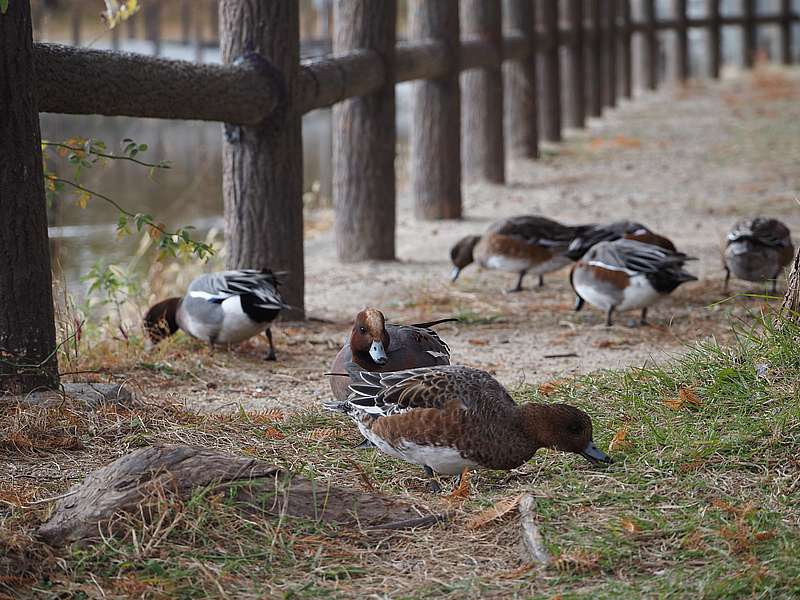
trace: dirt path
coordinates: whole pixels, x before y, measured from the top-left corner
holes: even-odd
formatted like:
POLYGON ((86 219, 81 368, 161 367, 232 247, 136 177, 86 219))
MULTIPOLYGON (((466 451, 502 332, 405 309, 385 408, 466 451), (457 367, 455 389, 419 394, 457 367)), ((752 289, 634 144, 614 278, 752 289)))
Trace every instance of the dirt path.
MULTIPOLYGON (((353 315, 366 304, 380 307, 394 322, 413 322, 458 314, 465 322, 438 328, 451 347, 453 361, 490 370, 506 385, 545 381, 577 373, 665 359, 698 339, 728 336, 729 317, 760 309, 761 300, 742 298, 716 305, 723 298, 720 247, 728 228, 740 217, 761 214, 780 217, 800 236, 800 209, 796 199, 800 185, 800 75, 761 71, 754 76, 718 84, 705 83, 644 96, 613 111, 583 132, 571 132, 565 144, 545 150, 543 160, 511 163, 507 186, 472 185, 465 188, 465 221, 417 223, 413 217, 409 192, 401 189, 398 236, 398 262, 343 265, 336 261, 332 232, 323 230, 307 243, 307 306, 311 316, 332 322, 277 327, 278 364, 260 362, 261 340, 234 352, 200 357, 202 376, 181 381, 164 379, 177 396, 204 410, 230 410, 241 404, 249 409, 311 407, 329 396, 327 382, 323 374, 347 334, 353 315), (635 219, 672 238, 679 249, 699 258, 688 267, 701 280, 684 286, 651 311, 652 327, 630 328, 625 314, 612 329, 604 327, 602 314, 590 308, 575 314, 566 270, 546 276, 546 287, 509 295, 501 292, 513 283, 514 275, 468 269, 456 285, 449 284, 449 247, 463 235, 481 232, 493 219, 523 213, 538 213, 569 223, 635 219)), ((734 282, 733 292, 754 291, 753 286, 734 282)))

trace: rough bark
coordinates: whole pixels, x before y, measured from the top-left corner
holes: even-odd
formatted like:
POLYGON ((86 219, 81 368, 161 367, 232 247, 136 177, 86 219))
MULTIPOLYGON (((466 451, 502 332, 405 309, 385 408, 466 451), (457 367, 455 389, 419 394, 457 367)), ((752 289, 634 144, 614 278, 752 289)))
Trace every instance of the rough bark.
POLYGON ((643 0, 644 4, 643 8, 645 29, 644 34, 644 49, 643 58, 645 66, 645 87, 649 90, 654 90, 657 88, 658 74, 658 49, 655 25, 655 0, 643 0))
POLYGON ((584 46, 584 32, 583 25, 584 21, 583 0, 567 0, 566 5, 568 22, 573 33, 571 43, 568 49, 568 60, 567 71, 570 82, 569 86, 570 94, 567 105, 567 123, 573 127, 582 129, 585 125, 586 108, 585 89, 585 82, 586 72, 584 60, 585 55, 584 46))
POLYGON ((420 219, 460 219, 462 212, 460 146, 460 124, 461 112, 458 63, 459 39, 459 21, 458 0, 440 0, 433 2, 426 0, 415 0, 409 4, 410 26, 410 36, 416 40, 437 40, 445 50, 446 73, 438 78, 418 82, 414 88, 410 148, 412 189, 415 201, 415 216, 420 219))
POLYGON ((721 61, 721 36, 720 13, 720 0, 707 0, 707 12, 711 23, 709 27, 707 39, 708 43, 709 69, 711 77, 716 79, 720 77, 721 61))
POLYGON ((621 93, 625 99, 631 99, 633 96, 633 66, 632 61, 633 51, 632 46, 631 19, 631 7, 630 0, 621 0, 621 20, 623 29, 620 34, 619 55, 620 59, 621 79, 620 85, 621 89, 621 93))
POLYGON ((543 139, 553 142, 559 142, 562 138, 561 86, 559 41, 558 36, 559 27, 558 0, 540 0, 537 7, 545 42, 537 46, 537 53, 539 81, 539 108, 543 139))
POLYGON ((158 445, 136 450, 93 472, 56 502, 51 518, 39 528, 38 534, 49 544, 56 546, 99 538, 99 531, 115 531, 114 524, 120 514, 140 514, 150 521, 158 516, 165 500, 186 500, 199 489, 211 494, 223 493, 242 512, 260 517, 290 516, 324 522, 375 528, 390 526, 398 521, 418 522, 419 512, 406 503, 376 494, 370 494, 347 488, 337 488, 323 482, 308 480, 262 461, 232 455, 215 450, 177 445, 158 445))
POLYGON ((334 5, 334 53, 363 49, 372 50, 382 58, 384 74, 382 87, 370 95, 350 99, 333 106, 333 196, 337 250, 340 260, 350 262, 374 259, 392 261, 395 257, 395 222, 396 186, 394 165, 396 144, 394 68, 394 55, 396 35, 396 0, 337 0, 334 5))
POLYGON ((587 73, 587 94, 589 102, 589 114, 594 117, 601 117, 603 108, 603 43, 600 0, 588 0, 588 14, 591 31, 588 60, 586 65, 587 73))
POLYGON ((35 73, 33 62, 31 14, 29 0, 15 0, 9 3, 7 14, 0 16, 0 137, 0 273, 0 393, 24 393, 41 386, 55 386, 58 382, 50 256, 49 250, 38 111, 34 89, 35 73))
POLYGON ((794 321, 800 321, 800 248, 795 257, 787 282, 787 291, 783 300, 782 307, 786 316, 794 321))
POLYGON ((503 69, 504 83, 505 121, 505 135, 506 147, 510 155, 532 158, 538 158, 538 114, 536 76, 536 39, 534 3, 530 0, 505 0, 503 7, 503 16, 506 32, 512 35, 518 35, 522 38, 526 51, 525 56, 517 60, 505 62, 503 69))
MULTIPOLYGON (((463 173, 468 180, 484 180, 495 183, 505 183, 505 160, 503 134, 503 88, 502 67, 499 61, 495 66, 468 71, 461 76, 461 88, 462 115, 461 124, 463 173)), ((491 54, 502 60, 503 49, 501 3, 496 0, 462 0, 461 31, 463 37, 479 37, 490 44, 491 54)))
POLYGON ((678 25, 675 31, 676 39, 676 77, 681 82, 686 81, 690 75, 689 51, 687 16, 687 0, 673 0, 674 12, 678 25))
POLYGON ((268 2, 253 0, 222 0, 220 7, 222 27, 221 48, 223 63, 230 63, 246 55, 249 63, 273 82, 272 88, 279 91, 280 103, 267 120, 259 126, 226 126, 223 144, 223 190, 225 205, 225 230, 228 253, 226 262, 230 268, 266 268, 288 272, 282 294, 292 309, 285 314, 287 318, 304 318, 304 290, 301 115, 295 103, 299 65, 299 26, 298 3, 293 0, 275 0, 268 2))

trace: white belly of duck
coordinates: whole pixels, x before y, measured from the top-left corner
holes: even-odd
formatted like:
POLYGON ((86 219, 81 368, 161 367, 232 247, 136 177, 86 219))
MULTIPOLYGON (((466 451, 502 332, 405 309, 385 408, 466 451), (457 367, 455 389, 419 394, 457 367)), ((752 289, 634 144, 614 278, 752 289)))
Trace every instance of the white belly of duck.
POLYGON ((487 257, 483 262, 483 267, 490 269, 517 273, 528 270, 531 264, 529 260, 525 259, 508 257, 503 255, 494 254, 487 257))
POLYGON ((434 472, 444 475, 456 475, 461 473, 464 468, 476 468, 480 466, 476 463, 463 457, 458 449, 446 446, 421 445, 407 440, 400 440, 397 445, 393 445, 377 435, 357 420, 357 425, 362 435, 371 442, 383 453, 410 463, 430 467, 434 472))
POLYGON ((649 306, 659 300, 662 296, 653 287, 645 275, 637 275, 631 277, 629 285, 625 289, 623 293, 623 300, 616 308, 621 311, 639 309, 649 306))
POLYGON ((608 288, 595 282, 593 278, 588 278, 588 282, 582 277, 575 277, 573 281, 576 292, 588 303, 604 311, 613 307, 618 310, 622 311, 645 308, 660 299, 660 295, 652 286, 645 275, 638 274, 630 276, 629 284, 622 290, 615 294, 609 293, 608 288))
POLYGON ((214 307, 221 313, 223 319, 208 323, 194 317, 188 311, 182 314, 181 327, 192 336, 203 341, 221 344, 238 343, 263 332, 267 327, 269 323, 259 323, 251 319, 243 310, 240 296, 231 296, 214 307))

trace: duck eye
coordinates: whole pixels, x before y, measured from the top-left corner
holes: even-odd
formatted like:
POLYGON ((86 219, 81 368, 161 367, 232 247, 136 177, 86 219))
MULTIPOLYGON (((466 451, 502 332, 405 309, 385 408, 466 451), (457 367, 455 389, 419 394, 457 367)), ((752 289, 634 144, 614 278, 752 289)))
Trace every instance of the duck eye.
POLYGON ((364 326, 360 327, 360 333, 365 334, 367 333, 367 330, 364 326))

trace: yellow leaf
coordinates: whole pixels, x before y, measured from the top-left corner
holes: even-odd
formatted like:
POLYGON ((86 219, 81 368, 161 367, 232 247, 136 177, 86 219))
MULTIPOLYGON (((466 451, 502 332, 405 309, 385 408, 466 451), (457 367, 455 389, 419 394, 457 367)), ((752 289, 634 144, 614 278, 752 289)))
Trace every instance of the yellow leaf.
POLYGON ((164 229, 165 225, 161 223, 157 225, 152 225, 152 224, 148 226, 148 234, 152 240, 157 241, 161 238, 162 233, 159 228, 164 229))
POLYGON ((627 435, 628 431, 628 425, 623 425, 615 434, 608 446, 610 452, 621 449, 628 446, 630 444, 626 440, 627 435))
POLYGON ((91 198, 91 194, 85 191, 81 191, 77 199, 78 204, 81 209, 85 209, 87 207, 88 203, 91 198))
POLYGON ((466 529, 474 530, 484 526, 488 523, 498 519, 505 515, 517 506, 522 496, 521 494, 500 500, 491 507, 483 511, 468 521, 466 525, 466 529))
POLYGON ((622 528, 627 532, 633 534, 641 531, 640 526, 633 521, 629 519, 623 518, 621 521, 622 528))

